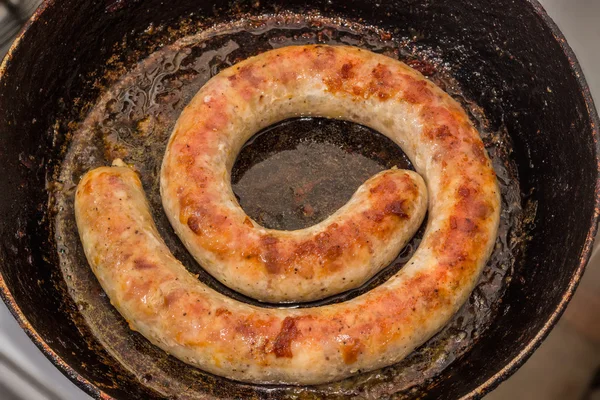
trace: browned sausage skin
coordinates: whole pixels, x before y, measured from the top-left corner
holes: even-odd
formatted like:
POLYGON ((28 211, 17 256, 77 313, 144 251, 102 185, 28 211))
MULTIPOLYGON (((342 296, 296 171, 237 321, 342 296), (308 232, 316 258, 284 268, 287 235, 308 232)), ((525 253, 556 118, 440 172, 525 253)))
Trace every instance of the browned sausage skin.
MULTIPOLYGON (((378 129, 401 145, 424 176, 431 159, 446 158, 443 152, 460 150, 460 141, 468 141, 469 153, 485 164, 487 159, 479 137, 458 105, 444 93, 407 66, 389 58, 356 48, 323 46, 297 46, 270 51, 242 62, 213 77, 198 93, 181 115, 175 127, 163 161, 161 188, 164 208, 175 230, 190 252, 203 267, 219 280, 234 289, 256 299, 274 302, 315 300, 359 286, 391 262, 417 229, 424 214, 424 208, 416 207, 405 213, 411 217, 401 223, 392 217, 374 224, 374 217, 401 204, 392 183, 387 184, 389 197, 382 190, 374 197, 379 205, 358 196, 337 213, 322 223, 302 230, 285 232, 263 228, 250 219, 237 204, 229 183, 230 169, 241 146, 254 133, 264 127, 287 117, 309 115, 348 119, 378 129), (418 140, 420 136, 428 142, 418 140)), ((417 205, 424 204, 425 194, 414 194, 417 205)))
POLYGON ((359 188, 350 201, 323 222, 308 228, 294 231, 280 231, 264 228, 256 224, 240 209, 232 195, 228 203, 215 207, 215 202, 199 200, 205 192, 207 197, 212 197, 210 185, 205 185, 204 193, 192 199, 188 196, 183 200, 186 204, 179 217, 180 227, 192 232, 196 241, 190 243, 189 235, 181 237, 188 248, 196 250, 196 258, 204 268, 231 288, 262 301, 282 302, 315 300, 359 286, 393 260, 414 234, 423 220, 427 209, 427 190, 421 177, 412 171, 392 169, 375 175, 359 188), (202 242, 203 247, 198 249, 192 244, 202 242), (197 256, 200 250, 203 257, 197 256))
MULTIPOLYGON (((254 96, 264 78, 259 71, 267 64, 276 77, 285 88, 294 88, 324 111, 309 113, 366 122, 362 112, 371 111, 370 125, 401 145, 427 183, 429 195, 429 221, 422 243, 408 264, 384 284, 353 300, 323 307, 299 309, 265 309, 234 301, 206 287, 173 258, 156 231, 138 177, 127 167, 104 167, 89 172, 80 182, 76 196, 77 223, 88 261, 112 302, 133 327, 158 346, 186 362, 213 373, 233 379, 259 383, 317 384, 343 378, 355 373, 396 363, 438 331, 467 299, 491 251, 495 239, 500 208, 496 178, 478 134, 462 110, 449 96, 399 61, 349 47, 305 46, 276 50, 248 60, 218 75, 210 88, 215 93, 201 91, 191 103, 211 104, 217 93, 242 77, 238 91, 248 98, 217 106, 214 120, 194 122, 194 114, 183 113, 174 131, 193 123, 200 130, 229 118, 233 108, 262 101, 254 96)), ((192 150, 176 149, 173 165, 165 158, 162 189, 165 206, 184 229, 199 204, 194 189, 181 184, 192 176, 200 183, 209 178, 195 151, 210 138, 196 133, 186 141, 192 150), (190 167, 179 170, 187 157, 190 167)), ((293 100, 288 113, 274 102, 270 105, 281 119, 293 115, 292 110, 306 110, 293 100)), ((274 119, 265 113, 266 121, 248 122, 249 131, 274 119)), ((227 154, 221 165, 226 165, 224 182, 233 156, 227 154)), ((241 134, 229 148, 238 150, 245 137, 241 134)), ((279 85, 271 93, 287 93, 279 85)), ((170 152, 180 140, 171 140, 170 152)), ((190 229, 192 241, 197 235, 190 229)))

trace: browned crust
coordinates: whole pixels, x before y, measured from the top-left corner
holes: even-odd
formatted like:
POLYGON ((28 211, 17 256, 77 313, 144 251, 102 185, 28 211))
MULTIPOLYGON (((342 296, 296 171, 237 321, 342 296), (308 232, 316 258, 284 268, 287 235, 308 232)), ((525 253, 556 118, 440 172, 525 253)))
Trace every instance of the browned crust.
MULTIPOLYGON (((260 235, 256 242, 247 240, 256 228, 246 216, 241 224, 233 222, 216 207, 211 207, 211 193, 187 193, 179 198, 180 208, 179 220, 190 228, 196 235, 196 242, 217 256, 228 257, 231 251, 223 237, 229 237, 239 242, 243 252, 244 262, 253 261, 255 268, 264 269, 270 274, 297 274, 311 279, 314 275, 311 266, 321 264, 323 273, 343 267, 336 261, 343 255, 349 253, 373 253, 372 238, 384 240, 390 233, 398 228, 398 223, 407 219, 416 212, 415 199, 421 194, 414 182, 406 175, 401 181, 394 177, 383 176, 378 185, 370 189, 369 199, 371 206, 368 210, 354 218, 345 220, 343 224, 333 223, 317 236, 298 241, 283 240, 268 233, 260 235)), ((195 177, 200 173, 196 170, 195 177)))

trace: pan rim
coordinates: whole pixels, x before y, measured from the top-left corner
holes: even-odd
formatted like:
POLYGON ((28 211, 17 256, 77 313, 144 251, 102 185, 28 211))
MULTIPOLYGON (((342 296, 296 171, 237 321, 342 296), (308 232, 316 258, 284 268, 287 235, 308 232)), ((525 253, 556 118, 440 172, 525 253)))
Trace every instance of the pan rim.
MULTIPOLYGON (((534 11, 551 33, 570 63, 571 70, 574 74, 585 103, 591 123, 592 137, 596 145, 596 156, 597 162, 594 212, 590 221, 590 225, 579 260, 580 260, 558 305, 535 336, 524 346, 512 360, 485 381, 465 395, 461 399, 479 399, 493 390, 519 369, 526 362, 545 339, 554 327, 564 312, 580 282, 591 255, 600 217, 600 159, 600 118, 583 72, 576 56, 563 34, 538 0, 522 0, 525 5, 530 5, 534 11)), ((20 326, 33 342, 53 365, 78 387, 95 399, 112 400, 118 400, 100 389, 62 359, 35 330, 17 304, 0 271, 0 297, 20 326)), ((13 54, 27 35, 29 29, 41 16, 48 9, 55 5, 58 0, 44 0, 20 31, 0 65, 0 84, 5 78, 5 73, 12 59, 13 54)))
POLYGON ((591 219, 591 226, 586 237, 584 247, 579 258, 580 262, 570 280, 567 289, 563 294, 560 302, 539 331, 519 352, 510 362, 468 394, 463 396, 460 400, 470 400, 480 399, 492 391, 511 376, 528 360, 544 341, 558 322, 569 304, 582 278, 592 253, 595 238, 597 233, 600 213, 600 159, 600 118, 588 85, 580 64, 573 50, 567 41, 563 33, 538 0, 526 0, 533 8, 536 14, 549 29, 565 55, 570 62, 570 69, 574 73, 581 92, 584 98, 586 107, 591 121, 592 134, 596 147, 596 157, 597 161, 594 212, 591 219))

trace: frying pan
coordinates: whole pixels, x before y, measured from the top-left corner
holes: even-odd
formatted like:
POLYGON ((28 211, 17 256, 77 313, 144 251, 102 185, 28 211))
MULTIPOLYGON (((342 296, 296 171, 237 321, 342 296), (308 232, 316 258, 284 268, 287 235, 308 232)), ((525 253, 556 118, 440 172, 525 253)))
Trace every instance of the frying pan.
MULTIPOLYGON (((314 398, 480 398, 516 370, 540 344, 561 315, 575 289, 590 255, 598 218, 598 117, 580 67, 561 33, 535 0, 343 0, 265 0, 221 2, 173 0, 167 3, 157 0, 46 0, 26 26, 0 67, 0 238, 0 294, 25 331, 51 361, 86 392, 97 398, 309 399, 314 398), (320 387, 259 386, 229 381, 191 368, 149 345, 143 338, 129 330, 107 301, 82 257, 73 226, 69 221, 69 195, 82 171, 74 167, 103 163, 120 151, 131 157, 148 142, 147 154, 159 154, 161 142, 195 85, 235 61, 270 47, 299 42, 345 42, 383 52, 411 64, 459 99, 481 131, 504 187, 504 204, 514 215, 504 226, 504 235, 482 279, 494 280, 490 296, 478 288, 450 326, 418 350, 406 364, 360 375, 356 378, 320 387), (181 68, 185 60, 164 58, 182 51, 192 59, 212 50, 219 38, 221 49, 232 43, 235 51, 215 55, 210 63, 196 66, 205 73, 175 100, 169 118, 153 120, 157 140, 139 134, 148 131, 105 130, 93 115, 102 105, 109 107, 110 95, 153 77, 152 65, 183 70, 172 82, 186 82, 192 70, 181 68), (465 338, 465 331, 455 329, 473 308, 478 312, 464 345, 446 353, 449 338, 465 338), (91 147, 71 164, 65 164, 83 138, 89 138, 91 147)), ((388 168, 391 163, 410 167, 410 163, 374 132, 351 124, 312 119, 285 122, 265 132, 243 150, 233 172, 235 193, 244 193, 244 179, 254 167, 300 147, 297 136, 313 146, 327 145, 342 164, 354 154, 388 168)), ((152 194, 153 164, 139 166, 163 236, 189 269, 203 271, 186 258, 171 230, 161 224, 162 213, 152 194)), ((345 201, 342 195, 330 205, 328 192, 312 200, 321 210, 333 210, 345 201)), ((240 202, 255 218, 260 201, 240 194, 240 202)), ((346 300, 386 279, 385 272, 366 287, 328 302, 346 300)), ((264 224, 276 226, 280 219, 269 220, 278 212, 273 207, 264 211, 264 224)), ((228 295, 250 302, 220 286, 204 274, 199 277, 228 295)), ((141 118, 130 111, 115 118, 141 118)), ((305 215, 293 223, 314 223, 305 215)), ((348 175, 338 175, 334 183, 348 179, 348 175)), ((326 170, 322 178, 339 172, 326 170)), ((401 261, 387 272, 401 268, 401 261)))

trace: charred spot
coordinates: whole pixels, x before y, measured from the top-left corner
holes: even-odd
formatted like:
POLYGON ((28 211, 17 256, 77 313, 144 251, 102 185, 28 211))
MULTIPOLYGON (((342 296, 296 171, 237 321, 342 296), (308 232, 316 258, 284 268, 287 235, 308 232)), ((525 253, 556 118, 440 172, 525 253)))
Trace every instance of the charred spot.
POLYGON ((179 198, 180 211, 180 221, 185 224, 185 217, 190 214, 195 207, 196 206, 196 202, 190 197, 192 196, 184 196, 179 198))
MULTIPOLYGON (((432 305, 439 305, 441 300, 444 296, 442 292, 438 289, 439 285, 432 284, 425 279, 422 284, 420 289, 420 293, 421 299, 432 305)), ((443 274, 440 275, 436 274, 436 281, 440 282, 444 280, 443 274)))
POLYGON ((469 197, 471 192, 470 188, 469 188, 465 186, 461 186, 460 188, 459 186, 458 192, 459 196, 465 198, 469 197))
POLYGON ((378 65, 372 70, 372 74, 374 78, 383 83, 384 83, 390 79, 392 74, 388 67, 382 64, 378 63, 378 65))
POLYGON ((340 257, 343 253, 343 248, 339 245, 330 246, 326 253, 326 258, 331 261, 335 260, 340 257))
POLYGON ((455 216, 451 216, 449 221, 450 225, 450 228, 453 230, 457 229, 458 226, 456 217, 455 216))
POLYGON ((315 240, 321 247, 328 246, 330 242, 331 236, 331 234, 329 232, 325 231, 318 234, 317 235, 315 239, 315 240))
POLYGON ((492 214, 494 210, 492 206, 485 202, 476 202, 473 206, 474 211, 474 215, 478 218, 482 219, 486 219, 492 214))
POLYGON ((419 193, 419 188, 418 186, 413 179, 407 174, 403 176, 402 181, 403 184, 402 191, 413 196, 417 196, 419 193))
POLYGON ((420 114, 421 118, 423 121, 424 125, 431 124, 435 122, 438 111, 438 107, 434 107, 426 106, 427 107, 423 107, 423 108, 419 114, 420 114))
POLYGON ((324 84, 327 86, 327 90, 330 92, 334 93, 342 90, 343 88, 343 84, 341 79, 338 75, 333 77, 327 77, 323 79, 324 84))
POLYGON ((396 200, 391 203, 387 204, 385 208, 385 212, 388 214, 392 214, 402 219, 407 219, 409 216, 405 207, 406 200, 396 200))
POLYGON ((428 129, 424 133, 428 139, 433 141, 437 141, 446 145, 445 148, 446 152, 450 148, 455 147, 459 143, 454 135, 450 126, 445 124, 434 128, 428 129))
POLYGON ((238 73, 241 79, 242 79, 248 82, 251 86, 256 88, 259 84, 263 82, 263 78, 260 77, 255 74, 255 68, 251 65, 247 65, 240 68, 240 69, 238 73))
POLYGON ((392 97, 390 93, 382 91, 378 91, 377 93, 377 97, 381 100, 386 100, 392 97))
POLYGON ((269 353, 271 348, 270 341, 265 332, 270 329, 272 321, 269 319, 264 320, 250 316, 246 318, 233 320, 235 333, 236 332, 242 336, 247 340, 249 339, 252 345, 259 344, 258 350, 264 353, 269 353))
POLYGON ((351 338, 348 339, 342 344, 341 349, 342 358, 345 364, 352 364, 356 362, 360 354, 364 348, 364 346, 359 339, 351 338))
POLYGON ((370 210, 363 212, 363 216, 367 219, 372 221, 376 223, 380 223, 384 219, 385 215, 383 212, 371 210, 370 210))
POLYGON ((268 273, 273 274, 277 274, 281 272, 282 268, 282 263, 280 257, 278 246, 279 241, 276 237, 270 236, 264 236, 260 239, 263 250, 262 255, 262 260, 268 273))
POLYGON ((488 218, 494 211, 494 206, 485 201, 480 200, 472 194, 477 190, 475 189, 462 186, 458 189, 459 196, 462 197, 459 204, 459 208, 460 212, 473 218, 482 220, 488 218))
POLYGON ((148 270, 152 269, 156 267, 156 265, 143 258, 138 258, 134 260, 134 269, 137 270, 148 270))
MULTIPOLYGON (((295 256, 298 258, 302 258, 308 256, 306 255, 311 255, 316 254, 317 248, 317 246, 315 242, 311 240, 307 240, 300 243, 296 246, 295 251, 295 256)), ((314 240, 316 241, 316 237, 314 240)))
POLYGON ((435 130, 435 136, 439 139, 444 139, 449 137, 453 137, 452 133, 450 131, 449 127, 446 125, 442 125, 435 130))
POLYGON ((294 340, 300 335, 300 333, 296 326, 296 322, 295 318, 290 317, 286 317, 283 322, 281 329, 275 340, 273 347, 273 352, 277 358, 292 358, 293 354, 291 349, 291 345, 294 340))
POLYGON ((458 230, 462 231, 466 233, 471 233, 479 229, 478 228, 477 224, 468 218, 457 218, 455 215, 450 218, 450 228, 453 230, 458 230))
MULTIPOLYGON (((312 239, 306 240, 299 243, 294 247, 292 258, 296 260, 311 259, 318 258, 328 260, 327 267, 333 270, 339 268, 339 265, 334 265, 333 261, 339 259, 343 254, 347 244, 348 240, 353 234, 348 232, 348 227, 345 225, 339 226, 339 224, 334 223, 323 232, 319 233, 312 239)), ((296 272, 301 276, 307 279, 312 278, 314 271, 311 264, 301 263, 296 272)), ((352 245, 358 244, 359 238, 356 238, 352 240, 352 245)), ((358 231, 355 235, 359 235, 358 231)))
POLYGON ((201 232, 201 222, 199 217, 193 215, 188 218, 187 223, 188 227, 198 236, 201 232))
POLYGON ((405 85, 402 96, 404 100, 412 104, 425 104, 431 102, 433 95, 432 91, 429 88, 426 81, 422 80, 417 80, 409 76, 404 76, 406 85, 405 85))
POLYGON ((341 78, 345 80, 348 79, 353 78, 355 75, 353 70, 352 70, 354 66, 352 63, 345 63, 342 67, 340 73, 341 78))
POLYGON ((478 228, 477 224, 470 219, 469 218, 459 219, 458 229, 468 233, 474 232, 474 231, 478 230, 478 228))
POLYGON ((251 321, 244 320, 235 325, 235 330, 239 335, 243 337, 247 340, 250 340, 252 344, 256 344, 256 338, 260 335, 254 327, 251 321))
POLYGON ((335 260, 341 256, 343 252, 343 248, 329 231, 329 228, 328 230, 317 235, 315 239, 316 246, 315 250, 317 250, 317 254, 323 254, 327 260, 331 261, 335 260))
POLYGON ((370 193, 372 194, 383 193, 392 193, 396 191, 397 187, 394 181, 386 175, 387 179, 383 179, 380 183, 370 189, 370 193))
POLYGON ((221 315, 230 316, 231 314, 232 313, 228 310, 223 308, 218 308, 215 313, 215 316, 220 317, 221 315))
MULTIPOLYGON (((363 87, 358 85, 344 86, 344 82, 355 77, 354 64, 349 62, 342 65, 338 73, 333 74, 323 79, 323 81, 327 87, 328 91, 333 92, 343 91, 354 96, 363 98, 376 97, 383 101, 395 96, 396 91, 393 73, 388 67, 382 64, 378 64, 371 72, 371 80, 363 87)), ((334 59, 329 62, 322 59, 325 57, 319 57, 315 62, 318 68, 332 67, 334 59)), ((333 51, 332 49, 326 48, 328 50, 333 51)))
POLYGON ((227 216, 220 213, 212 212, 202 206, 197 206, 191 201, 189 206, 185 208, 182 207, 180 211, 180 221, 188 226, 192 232, 197 235, 209 235, 225 223, 227 216))
POLYGON ((394 86, 393 75, 389 68, 383 64, 379 64, 371 71, 372 78, 373 78, 369 84, 369 93, 376 96, 378 98, 382 101, 394 96, 394 86))
POLYGON ((482 243, 477 232, 479 229, 478 225, 471 219, 462 217, 455 216, 451 217, 448 228, 438 231, 434 242, 432 242, 434 251, 440 258, 440 262, 445 266, 456 267, 458 263, 462 266, 461 270, 466 268, 468 270, 474 266, 472 258, 470 258, 469 254, 476 254, 481 248, 482 243))

